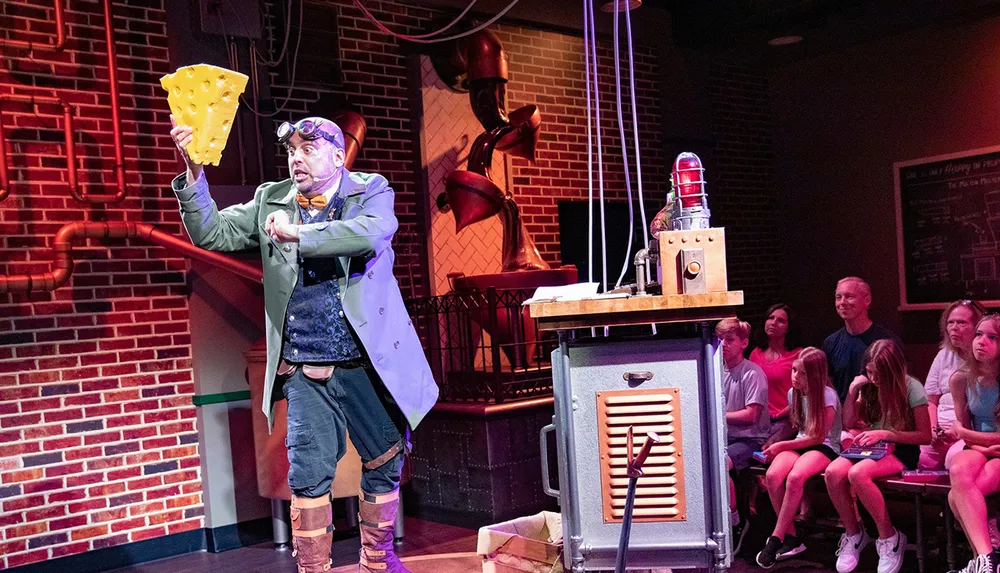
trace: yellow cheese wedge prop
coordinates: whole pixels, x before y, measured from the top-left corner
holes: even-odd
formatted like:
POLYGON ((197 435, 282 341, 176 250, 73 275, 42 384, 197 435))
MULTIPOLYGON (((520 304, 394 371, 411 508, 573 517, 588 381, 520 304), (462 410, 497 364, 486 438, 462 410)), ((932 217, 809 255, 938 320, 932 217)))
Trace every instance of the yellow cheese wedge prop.
POLYGON ((197 163, 219 165, 239 104, 239 96, 245 89, 248 79, 246 75, 209 64, 199 64, 180 68, 174 73, 163 76, 160 80, 161 85, 168 93, 168 103, 178 125, 193 127, 193 139, 187 148, 188 155, 197 163))

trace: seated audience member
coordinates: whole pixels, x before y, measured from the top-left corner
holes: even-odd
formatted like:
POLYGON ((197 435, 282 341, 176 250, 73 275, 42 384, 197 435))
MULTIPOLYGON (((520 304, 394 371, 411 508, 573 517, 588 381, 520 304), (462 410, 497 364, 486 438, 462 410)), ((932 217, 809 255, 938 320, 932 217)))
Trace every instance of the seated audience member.
POLYGON ((965 442, 965 449, 955 454, 949 469, 951 488, 947 499, 973 550, 975 557, 964 570, 970 573, 985 572, 995 573, 1000 565, 1000 558, 990 538, 985 497, 1000 490, 1000 433, 998 433, 998 341, 1000 337, 1000 316, 994 314, 983 317, 976 326, 971 355, 963 367, 952 375, 950 383, 951 392, 954 399, 956 417, 951 430, 955 437, 965 442))
POLYGON ((855 436, 854 443, 863 447, 880 442, 894 443, 894 451, 880 459, 853 459, 840 457, 830 463, 825 472, 825 480, 830 497, 845 528, 840 540, 836 568, 839 573, 849 573, 856 568, 861 552, 871 540, 858 519, 853 499, 854 494, 872 517, 878 530, 876 545, 879 573, 898 573, 902 565, 907 536, 893 527, 888 513, 884 497, 874 480, 900 473, 904 469, 916 469, 919 456, 919 445, 931 443, 931 431, 926 395, 922 384, 906 374, 905 360, 900 345, 892 340, 877 340, 866 351, 866 375, 857 377, 849 386, 847 399, 844 403, 844 425, 855 427, 858 408, 869 404, 858 404, 858 394, 863 387, 873 386, 879 413, 870 427, 855 436))
POLYGON ((838 455, 840 450, 841 418, 840 403, 835 390, 831 386, 826 358, 823 352, 808 346, 792 363, 792 387, 788 392, 791 425, 797 432, 794 439, 773 443, 762 452, 770 463, 766 475, 767 490, 778 518, 772 534, 766 541, 764 548, 757 554, 756 561, 762 567, 769 569, 779 560, 783 560, 804 551, 805 547, 797 536, 793 519, 803 497, 806 480, 822 472, 838 455))
POLYGON ((957 443, 951 429, 952 423, 955 419, 954 404, 949 385, 952 374, 960 369, 971 353, 971 348, 977 325, 983 314, 982 307, 974 301, 962 300, 951 303, 942 313, 940 323, 941 340, 940 349, 933 361, 925 381, 925 390, 928 396, 930 418, 934 433, 931 444, 922 446, 919 467, 923 469, 941 469, 945 467, 945 461, 962 449, 962 445, 957 443))
POLYGON ((902 344, 893 332, 871 320, 869 314, 872 299, 870 286, 862 279, 857 277, 845 277, 838 282, 835 293, 835 301, 836 311, 844 323, 843 327, 826 338, 822 346, 830 365, 832 382, 842 403, 845 403, 849 386, 856 376, 862 373, 862 360, 866 350, 875 340, 890 339, 902 344))
MULTIPOLYGON (((750 324, 734 318, 721 320, 716 328, 716 334, 720 338, 724 365, 724 396, 726 400, 727 452, 729 468, 739 470, 747 468, 753 452, 760 451, 769 434, 769 417, 767 411, 767 384, 765 375, 759 366, 745 359, 743 353, 749 343, 750 324)), ((748 516, 739 514, 737 510, 735 486, 730 478, 730 506, 733 529, 733 555, 738 553, 748 530, 748 516)))
POLYGON ((779 303, 772 306, 767 310, 759 346, 751 352, 749 360, 760 366, 767 379, 768 387, 768 411, 771 423, 771 435, 780 439, 786 437, 789 424, 789 409, 788 394, 792 387, 792 364, 801 350, 797 345, 797 327, 792 321, 792 310, 785 304, 779 303))

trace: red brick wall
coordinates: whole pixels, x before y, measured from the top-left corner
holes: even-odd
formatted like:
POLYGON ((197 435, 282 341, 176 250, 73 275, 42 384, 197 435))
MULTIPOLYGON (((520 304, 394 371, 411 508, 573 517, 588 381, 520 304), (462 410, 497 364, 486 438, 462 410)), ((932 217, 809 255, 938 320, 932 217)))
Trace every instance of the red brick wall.
MULTIPOLYGON (((192 378, 184 259, 138 241, 92 240, 75 246, 76 267, 70 284, 52 293, 0 296, 0 530, 0 567, 9 567, 202 527, 203 514, 192 378)), ((78 204, 66 191, 60 110, 9 103, 3 106, 13 184, 10 196, 0 204, 0 272, 10 274, 49 271, 51 236, 65 223, 79 221, 142 221, 180 235, 176 203, 167 185, 178 166, 167 135, 169 125, 157 78, 169 71, 162 0, 119 0, 113 4, 129 197, 119 205, 103 207, 78 204)), ((101 1, 70 0, 66 17, 70 41, 63 53, 34 52, 32 61, 23 50, 4 49, 0 72, 0 93, 60 95, 76 106, 77 150, 85 190, 95 193, 113 192, 113 145, 101 1)), ((52 1, 6 0, 0 4, 0 30, 3 37, 47 42, 53 35, 52 1)))
POLYGON ((707 173, 713 223, 726 227, 727 263, 730 288, 745 290, 745 304, 740 313, 741 317, 752 321, 755 329, 761 327, 767 307, 778 301, 781 285, 782 257, 777 226, 780 212, 774 180, 773 120, 766 76, 754 68, 720 60, 713 63, 710 70, 710 83, 707 90, 713 142, 713 171, 707 173))

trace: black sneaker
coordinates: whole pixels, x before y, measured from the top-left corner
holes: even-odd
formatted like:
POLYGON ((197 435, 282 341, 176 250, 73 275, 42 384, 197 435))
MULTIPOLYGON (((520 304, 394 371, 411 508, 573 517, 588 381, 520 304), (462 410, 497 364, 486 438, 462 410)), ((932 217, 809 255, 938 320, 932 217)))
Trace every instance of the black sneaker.
POLYGON ((749 521, 746 519, 742 519, 737 525, 733 526, 732 531, 733 557, 734 556, 738 555, 741 549, 743 541, 747 534, 749 527, 749 521))
POLYGON ((759 566, 765 569, 769 569, 773 567, 777 561, 779 549, 782 547, 782 541, 774 535, 767 538, 764 548, 756 555, 756 561, 759 566))
POLYGON ((797 536, 789 534, 784 537, 784 540, 777 552, 777 560, 781 561, 782 560, 788 559, 805 551, 806 547, 797 536))

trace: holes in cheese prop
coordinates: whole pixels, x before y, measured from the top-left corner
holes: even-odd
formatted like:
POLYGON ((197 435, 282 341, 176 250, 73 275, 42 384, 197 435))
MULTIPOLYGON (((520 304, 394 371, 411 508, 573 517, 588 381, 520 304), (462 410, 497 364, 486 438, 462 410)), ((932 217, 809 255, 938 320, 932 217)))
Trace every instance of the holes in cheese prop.
POLYGON ((160 78, 161 87, 168 92, 168 105, 178 124, 193 127, 193 139, 187 148, 188 155, 197 163, 218 166, 234 121, 239 102, 239 95, 243 93, 248 81, 247 75, 208 64, 198 64, 180 68, 175 72, 160 78))

